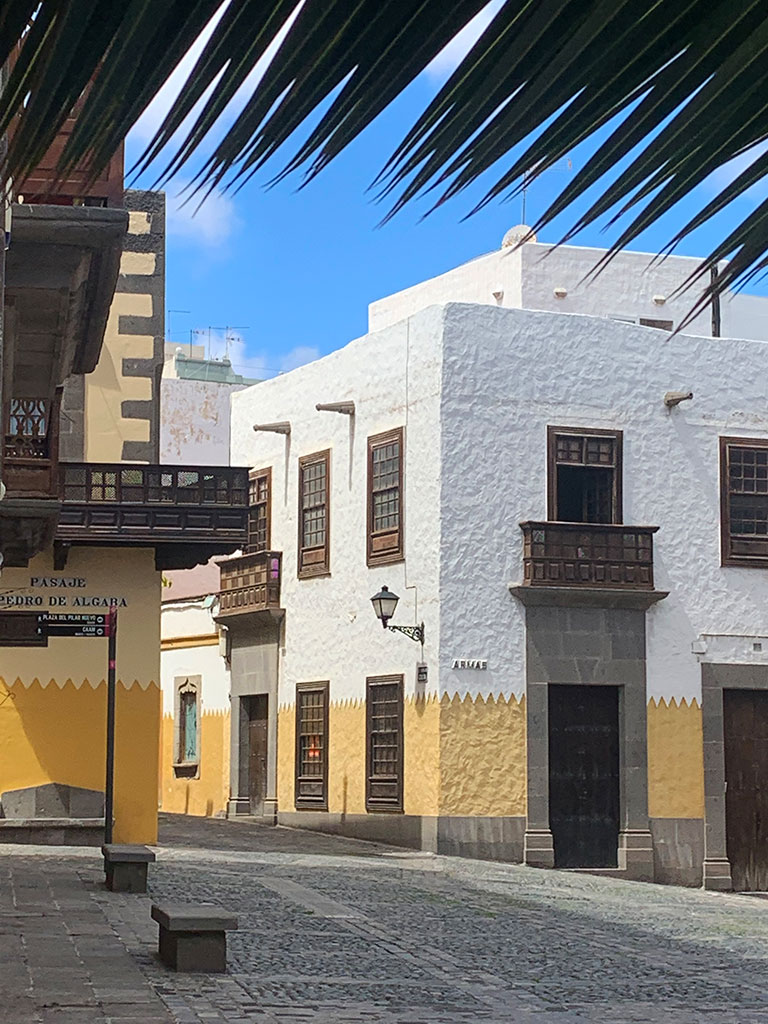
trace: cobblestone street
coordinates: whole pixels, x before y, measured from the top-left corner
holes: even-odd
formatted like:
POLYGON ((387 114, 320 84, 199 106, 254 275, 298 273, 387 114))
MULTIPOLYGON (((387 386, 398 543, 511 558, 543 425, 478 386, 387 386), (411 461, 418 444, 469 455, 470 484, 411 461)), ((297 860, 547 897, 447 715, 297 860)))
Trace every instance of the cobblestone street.
POLYGON ((3 1024, 88 1024, 92 1022, 305 1024, 429 1024, 476 1021, 551 1024, 582 1021, 619 1022, 768 1022, 768 900, 632 883, 585 875, 437 857, 322 836, 249 824, 164 816, 157 862, 150 870, 150 897, 105 893, 99 851, 0 847, 3 1024), (156 959, 157 928, 148 915, 151 900, 210 901, 238 914, 241 929, 230 934, 227 975, 174 975, 156 959))

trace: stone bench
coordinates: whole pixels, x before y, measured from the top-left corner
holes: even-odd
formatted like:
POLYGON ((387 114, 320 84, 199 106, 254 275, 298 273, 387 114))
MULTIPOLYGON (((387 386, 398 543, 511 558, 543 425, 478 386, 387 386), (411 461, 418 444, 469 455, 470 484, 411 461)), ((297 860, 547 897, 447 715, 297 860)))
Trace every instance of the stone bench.
POLYGON ((152 904, 151 916, 159 925, 159 958, 169 967, 180 972, 226 972, 226 931, 238 929, 237 917, 212 904, 152 904))
POLYGON ((139 845, 103 844, 102 849, 107 889, 114 892, 145 893, 147 886, 147 878, 148 864, 156 860, 155 854, 147 846, 139 845))

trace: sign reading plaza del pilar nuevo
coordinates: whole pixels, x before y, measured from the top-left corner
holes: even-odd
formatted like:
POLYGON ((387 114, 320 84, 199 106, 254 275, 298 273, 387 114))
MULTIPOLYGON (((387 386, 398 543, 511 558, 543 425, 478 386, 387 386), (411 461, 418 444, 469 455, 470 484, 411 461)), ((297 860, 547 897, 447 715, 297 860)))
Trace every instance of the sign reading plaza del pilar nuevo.
POLYGON ((128 602, 124 596, 116 595, 94 595, 83 592, 88 590, 88 579, 81 577, 51 576, 31 576, 29 585, 14 592, 0 593, 0 608, 93 608, 126 607, 128 602))

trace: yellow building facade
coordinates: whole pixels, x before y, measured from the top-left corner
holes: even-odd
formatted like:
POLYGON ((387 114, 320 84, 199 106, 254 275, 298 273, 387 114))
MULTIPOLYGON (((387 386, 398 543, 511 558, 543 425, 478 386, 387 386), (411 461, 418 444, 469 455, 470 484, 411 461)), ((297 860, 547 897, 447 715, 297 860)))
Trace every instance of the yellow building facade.
POLYGON ((74 204, 32 206, 19 217, 30 254, 21 246, 16 255, 16 276, 34 286, 33 241, 44 255, 42 228, 53 222, 60 240, 70 227, 74 258, 95 251, 89 263, 92 279, 81 276, 76 284, 92 305, 69 304, 79 317, 69 325, 69 335, 83 340, 67 363, 55 367, 56 397, 27 397, 20 378, 7 429, 4 477, 10 483, 0 516, 5 560, 0 587, 0 841, 102 843, 105 829, 107 694, 107 642, 105 620, 112 607, 117 611, 113 841, 124 843, 153 843, 157 840, 158 776, 164 739, 160 665, 160 612, 163 571, 192 566, 241 547, 245 534, 248 474, 196 466, 166 467, 159 460, 159 390, 164 340, 165 207, 162 193, 127 191, 123 206, 104 211, 74 204))

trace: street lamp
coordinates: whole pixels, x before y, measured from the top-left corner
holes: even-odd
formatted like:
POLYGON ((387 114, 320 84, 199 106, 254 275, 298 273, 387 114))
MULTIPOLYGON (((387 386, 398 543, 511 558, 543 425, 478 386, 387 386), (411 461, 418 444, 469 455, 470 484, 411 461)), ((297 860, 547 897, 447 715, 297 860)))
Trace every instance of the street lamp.
POLYGON ((389 625, 390 620, 393 616, 399 600, 398 596, 392 592, 384 585, 379 593, 374 595, 371 600, 376 616, 382 623, 383 628, 400 632, 423 645, 425 637, 424 623, 413 626, 407 626, 389 625))

